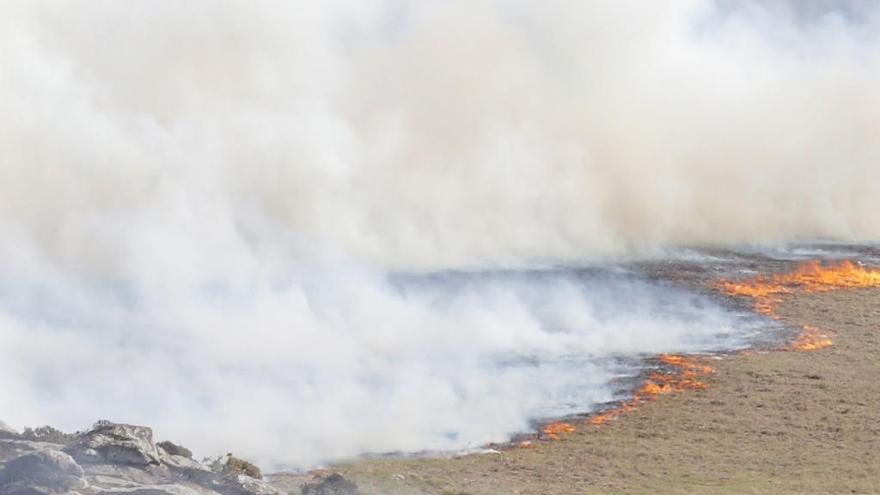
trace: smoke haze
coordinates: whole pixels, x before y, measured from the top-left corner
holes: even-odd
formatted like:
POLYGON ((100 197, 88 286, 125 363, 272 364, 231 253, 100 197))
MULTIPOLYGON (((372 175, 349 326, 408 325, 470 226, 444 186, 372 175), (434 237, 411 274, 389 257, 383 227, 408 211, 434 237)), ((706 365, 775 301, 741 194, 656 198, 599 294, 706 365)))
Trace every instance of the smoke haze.
POLYGON ((264 461, 302 465, 369 452, 475 446, 522 430, 546 404, 593 404, 609 398, 607 356, 705 348, 730 340, 736 325, 724 311, 685 293, 668 294, 643 280, 585 282, 570 275, 503 277, 449 284, 428 278, 411 286, 389 279, 389 274, 585 263, 656 254, 681 245, 761 244, 808 238, 880 239, 880 38, 880 10, 872 2, 597 2, 389 1, 367 2, 4 2, 0 7, 0 411, 10 423, 81 427, 99 418, 146 423, 206 454, 230 447, 264 461))

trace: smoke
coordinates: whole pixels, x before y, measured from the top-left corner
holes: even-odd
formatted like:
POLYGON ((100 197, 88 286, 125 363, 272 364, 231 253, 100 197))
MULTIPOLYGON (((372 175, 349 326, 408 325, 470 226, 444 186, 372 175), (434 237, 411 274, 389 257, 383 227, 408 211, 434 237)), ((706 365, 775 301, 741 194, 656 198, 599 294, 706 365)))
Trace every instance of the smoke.
POLYGON ((611 358, 642 353, 703 349, 738 343, 736 322, 708 301, 671 289, 662 290, 638 278, 619 274, 581 275, 568 271, 483 273, 392 279, 338 263, 305 273, 260 273, 245 281, 206 273, 195 282, 177 280, 162 286, 144 278, 122 283, 88 283, 45 274, 36 285, 20 280, 7 280, 0 291, 5 308, 0 321, 0 388, 5 416, 18 425, 45 423, 80 429, 99 416, 155 426, 160 434, 210 455, 231 449, 264 462, 300 467, 368 452, 443 450, 476 447, 530 429, 529 419, 578 412, 614 397, 608 381, 631 370, 611 358))
POLYGON ((4 2, 0 9, 0 400, 8 421, 80 426, 100 417, 154 424, 163 433, 207 451, 233 448, 273 462, 304 464, 371 451, 459 447, 497 439, 525 427, 536 410, 574 389, 581 405, 608 399, 606 356, 698 347, 733 329, 719 310, 680 293, 675 315, 656 306, 663 293, 640 281, 600 288, 566 276, 466 283, 399 285, 388 273, 531 266, 542 262, 575 263, 646 254, 681 245, 780 242, 797 238, 876 239, 880 236, 879 60, 880 10, 866 2, 590 2, 275 2, 158 4, 154 2, 4 2), (572 356, 583 357, 579 374, 553 367, 572 356))

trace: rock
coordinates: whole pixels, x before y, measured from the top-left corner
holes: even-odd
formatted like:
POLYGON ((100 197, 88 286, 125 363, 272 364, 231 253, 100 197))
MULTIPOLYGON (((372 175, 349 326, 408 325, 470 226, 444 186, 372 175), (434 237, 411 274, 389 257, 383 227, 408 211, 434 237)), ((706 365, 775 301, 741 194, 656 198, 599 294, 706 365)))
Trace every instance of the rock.
POLYGON ((7 438, 19 438, 19 432, 12 428, 2 421, 0 421, 0 439, 7 438))
POLYGON ((161 463, 159 451, 152 440, 152 430, 147 427, 113 423, 105 421, 99 421, 90 431, 79 436, 75 441, 63 449, 81 463, 104 463, 139 466, 156 465, 161 463))
POLYGON ((52 450, 56 451, 62 448, 60 445, 44 442, 25 440, 20 437, 16 439, 6 439, 0 438, 0 462, 5 462, 34 451, 52 450))
POLYGON ((186 448, 164 441, 161 446, 154 444, 152 430, 146 427, 100 421, 86 433, 69 434, 47 427, 28 430, 29 437, 19 433, 15 438, 0 438, 0 495, 79 495, 74 490, 86 495, 282 495, 282 492, 260 479, 261 473, 255 465, 229 455, 218 457, 211 468, 189 457, 186 448))
POLYGON ((303 485, 301 491, 302 495, 359 495, 359 491, 356 485, 352 482, 344 478, 338 473, 334 473, 318 482, 314 483, 310 483, 303 485))
POLYGON ((160 459, 163 464, 173 469, 187 471, 209 471, 207 467, 201 463, 193 459, 178 455, 170 455, 160 451, 160 459))
POLYGON ((26 442, 10 439, 0 438, 0 462, 4 462, 15 458, 27 453, 38 449, 33 447, 33 446, 30 442, 26 442))
POLYGON ((182 485, 176 484, 168 484, 164 485, 158 485, 144 486, 129 488, 118 488, 100 491, 95 495, 197 495, 197 492, 192 489, 182 485))
POLYGON ((0 471, 0 494, 5 495, 33 493, 63 493, 71 490, 84 488, 88 485, 83 478, 84 472, 71 456, 58 450, 39 450, 22 455, 5 463, 0 471))
POLYGON ((159 449, 165 453, 175 456, 182 456, 190 459, 194 458, 192 452, 187 448, 169 441, 165 441, 155 444, 159 449))
POLYGON ((86 473, 86 478, 91 484, 103 489, 130 488, 145 485, 158 485, 176 483, 178 480, 170 470, 161 466, 149 465, 145 466, 122 465, 102 463, 85 463, 81 465, 86 473))
POLYGON ((280 495, 282 492, 263 481, 261 472, 254 464, 235 457, 231 454, 227 454, 206 462, 211 470, 207 472, 191 470, 179 472, 186 475, 188 480, 225 495, 280 495))
POLYGON ((281 492, 267 483, 259 479, 253 478, 246 475, 240 474, 236 476, 224 478, 223 486, 219 487, 220 492, 230 494, 253 495, 280 495, 281 492))

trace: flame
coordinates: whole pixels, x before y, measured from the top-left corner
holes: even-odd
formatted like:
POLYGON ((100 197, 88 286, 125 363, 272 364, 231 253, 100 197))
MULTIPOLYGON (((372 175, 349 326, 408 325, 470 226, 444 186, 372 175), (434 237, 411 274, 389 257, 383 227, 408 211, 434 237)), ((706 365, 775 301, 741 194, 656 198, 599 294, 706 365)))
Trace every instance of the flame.
MULTIPOLYGON (((825 292, 833 290, 847 288, 880 287, 880 270, 866 268, 849 261, 824 265, 817 260, 800 264, 793 272, 765 276, 761 275, 742 281, 722 280, 715 286, 727 295, 753 298, 756 312, 779 320, 776 310, 784 295, 799 292, 806 293, 825 292)), ((802 324, 802 332, 786 350, 808 351, 822 349, 833 345, 832 333, 802 324)))
POLYGON ((663 354, 657 357, 660 362, 676 370, 670 373, 660 372, 653 372, 637 391, 631 400, 619 402, 617 406, 594 416, 585 422, 590 425, 600 425, 605 424, 619 416, 630 412, 639 406, 656 398, 657 396, 690 390, 702 390, 708 388, 708 384, 698 380, 699 376, 710 374, 715 372, 713 367, 703 364, 695 357, 663 354))
POLYGON ((745 296, 754 299, 756 312, 776 318, 775 311, 781 301, 783 295, 799 292, 811 293, 828 291, 845 288, 872 287, 880 287, 880 270, 866 268, 849 261, 824 265, 817 260, 800 264, 794 271, 770 276, 761 275, 742 281, 721 280, 716 287, 729 296, 745 296))
POLYGON ((554 440, 560 440, 560 433, 571 433, 576 431, 576 427, 570 423, 564 422, 554 422, 544 427, 543 432, 546 436, 554 440))
POLYGON ((832 337, 833 332, 823 331, 815 327, 803 325, 803 331, 787 349, 801 351, 809 351, 822 349, 833 345, 832 337))
MULTIPOLYGON (((776 310, 784 295, 800 292, 808 293, 823 292, 845 288, 880 287, 880 270, 865 268, 849 261, 824 265, 817 260, 801 264, 791 272, 769 276, 761 275, 741 281, 721 280, 715 287, 730 296, 750 297, 754 301, 756 312, 779 320, 776 310)), ((589 425, 603 425, 662 395, 691 390, 702 390, 709 387, 700 377, 716 372, 714 368, 691 356, 662 354, 656 358, 673 372, 653 372, 635 393, 632 399, 618 402, 614 407, 593 416, 583 423, 589 425)), ((808 351, 822 349, 833 345, 833 333, 803 324, 803 330, 787 350, 808 351)), ((542 431, 545 436, 553 440, 561 440, 560 434, 578 431, 574 424, 566 422, 554 422, 545 426, 542 431)), ((520 447, 529 448, 534 446, 530 440, 518 443, 520 447)), ((741 351, 741 355, 752 355, 753 351, 741 351)))

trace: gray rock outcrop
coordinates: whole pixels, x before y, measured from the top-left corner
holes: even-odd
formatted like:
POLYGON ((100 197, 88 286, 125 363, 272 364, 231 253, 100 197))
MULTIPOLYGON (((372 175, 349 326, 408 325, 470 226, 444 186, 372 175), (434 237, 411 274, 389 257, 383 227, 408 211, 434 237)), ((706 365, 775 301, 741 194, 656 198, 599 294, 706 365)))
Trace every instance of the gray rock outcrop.
POLYGON ((157 465, 161 464, 160 455, 156 446, 153 442, 151 429, 147 427, 113 423, 105 421, 100 421, 89 431, 63 449, 79 462, 86 463, 102 463, 138 466, 157 465))
MULTIPOLYGON (((9 428, 7 436, 0 436, 0 495, 280 495, 284 493, 262 478, 259 469, 251 463, 230 455, 220 457, 207 465, 191 458, 191 453, 181 446, 162 441, 161 448, 154 443, 152 430, 146 427, 101 421, 88 431, 71 435, 49 427, 25 430, 31 434, 20 434, 9 428)), ((337 475, 306 485, 302 492, 311 495, 358 495, 357 486, 337 475)))
POLYGON ((65 493, 69 491, 85 488, 88 484, 83 477, 85 473, 70 455, 57 450, 38 450, 20 456, 4 463, 0 472, 0 494, 7 495, 38 492, 45 493, 65 493))

